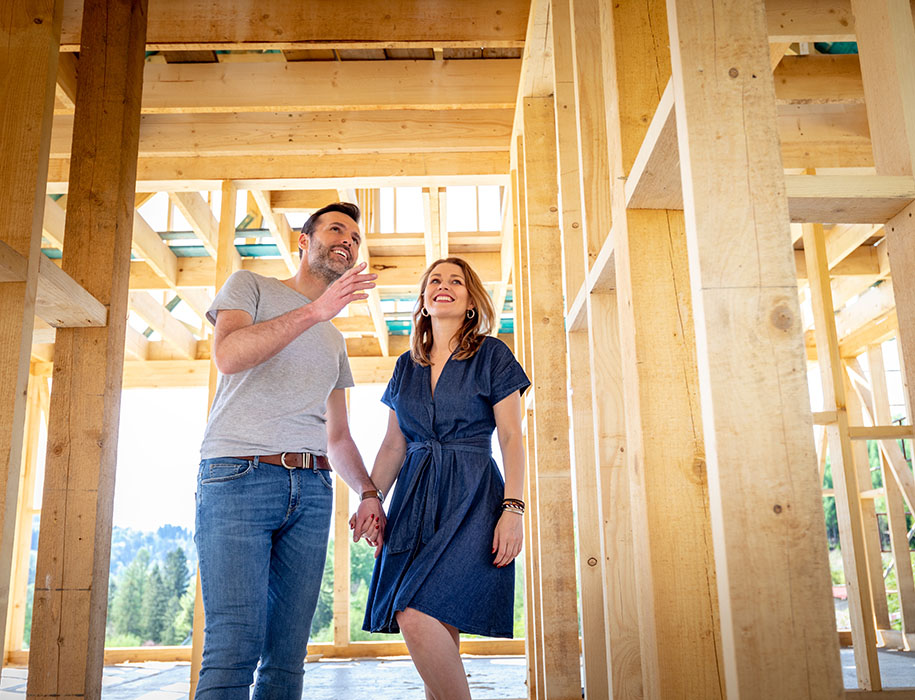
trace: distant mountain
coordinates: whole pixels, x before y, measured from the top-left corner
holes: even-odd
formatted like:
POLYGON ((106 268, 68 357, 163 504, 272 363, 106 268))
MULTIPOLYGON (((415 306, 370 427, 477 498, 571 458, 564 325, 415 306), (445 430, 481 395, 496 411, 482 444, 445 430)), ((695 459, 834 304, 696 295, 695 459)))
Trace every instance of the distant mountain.
POLYGON ((143 532, 128 528, 114 527, 112 533, 110 572, 111 578, 116 578, 135 558, 141 548, 145 548, 150 553, 150 565, 157 563, 162 567, 168 553, 179 547, 183 550, 187 558, 188 568, 192 574, 196 574, 197 556, 192 531, 182 527, 168 524, 162 526, 154 532, 143 532))

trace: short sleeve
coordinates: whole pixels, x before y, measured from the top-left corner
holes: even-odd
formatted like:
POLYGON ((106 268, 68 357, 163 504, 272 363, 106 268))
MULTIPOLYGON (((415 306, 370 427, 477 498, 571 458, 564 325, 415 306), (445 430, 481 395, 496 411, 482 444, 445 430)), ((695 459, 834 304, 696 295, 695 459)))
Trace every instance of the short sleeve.
POLYGON ((403 375, 403 366, 410 353, 406 353, 399 357, 395 365, 393 373, 383 394, 380 401, 393 410, 396 410, 394 404, 396 397, 399 392, 400 382, 403 375))
POLYGON ((255 277, 250 271, 241 270, 234 273, 228 278, 216 296, 212 304, 206 313, 207 320, 215 325, 218 312, 222 310, 241 310, 250 314, 252 320, 256 320, 258 302, 260 294, 255 277))
POLYGON ((341 351, 340 355, 338 379, 334 389, 343 389, 355 386, 355 384, 347 356, 345 351, 341 351))
POLYGON ((522 367, 515 358, 511 350, 500 340, 493 338, 491 342, 494 347, 490 365, 491 371, 490 394, 490 401, 493 406, 516 391, 524 392, 530 386, 530 382, 522 367))

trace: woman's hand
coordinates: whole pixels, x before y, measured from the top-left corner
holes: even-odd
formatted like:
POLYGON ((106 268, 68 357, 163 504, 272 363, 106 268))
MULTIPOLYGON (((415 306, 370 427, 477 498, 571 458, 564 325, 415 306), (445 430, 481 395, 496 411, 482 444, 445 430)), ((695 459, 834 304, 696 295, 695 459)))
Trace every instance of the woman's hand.
POLYGON ((494 565, 501 568, 515 559, 521 550, 523 542, 523 515, 507 511, 503 511, 495 528, 493 543, 494 565))
POLYGON ((373 498, 366 498, 360 505, 349 521, 350 528, 353 532, 353 541, 357 542, 364 537, 367 543, 375 548, 375 559, 379 556, 382 548, 386 518, 380 500, 373 498))

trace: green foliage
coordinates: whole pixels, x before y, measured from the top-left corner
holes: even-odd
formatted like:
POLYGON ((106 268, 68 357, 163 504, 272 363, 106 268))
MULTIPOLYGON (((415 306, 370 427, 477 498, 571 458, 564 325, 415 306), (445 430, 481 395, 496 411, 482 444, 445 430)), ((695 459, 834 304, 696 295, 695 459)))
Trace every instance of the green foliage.
POLYGON ((117 588, 109 618, 109 624, 115 632, 124 635, 133 635, 141 638, 145 632, 145 622, 143 618, 143 607, 144 597, 148 575, 149 553, 146 549, 141 549, 134 560, 128 565, 119 581, 114 582, 117 588))
POLYGON ((106 646, 134 646, 147 643, 177 645, 187 642, 192 627, 195 584, 191 579, 184 550, 179 547, 167 553, 162 568, 157 561, 150 566, 151 558, 148 550, 141 548, 119 576, 111 579, 109 587, 110 600, 106 646))
POLYGON ((166 613, 169 600, 168 593, 159 569, 158 564, 152 567, 148 575, 144 588, 143 604, 141 611, 141 625, 146 639, 158 642, 162 640, 163 633, 169 622, 166 618, 166 613))

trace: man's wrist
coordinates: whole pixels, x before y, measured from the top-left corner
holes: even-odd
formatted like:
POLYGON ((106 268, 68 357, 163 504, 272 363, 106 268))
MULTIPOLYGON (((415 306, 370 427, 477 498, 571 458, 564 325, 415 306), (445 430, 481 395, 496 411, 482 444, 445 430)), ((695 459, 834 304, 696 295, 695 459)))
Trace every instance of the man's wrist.
POLYGON ((360 500, 364 501, 370 498, 376 498, 383 503, 384 499, 384 493, 380 489, 374 488, 362 490, 360 500))

